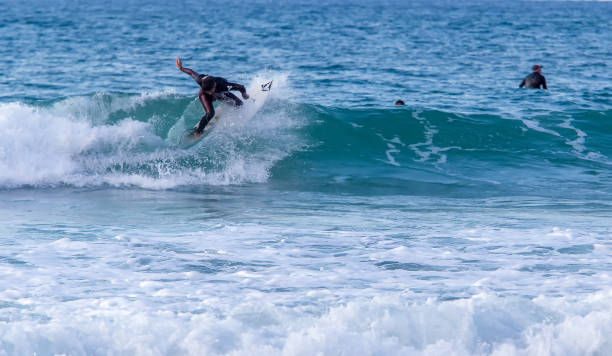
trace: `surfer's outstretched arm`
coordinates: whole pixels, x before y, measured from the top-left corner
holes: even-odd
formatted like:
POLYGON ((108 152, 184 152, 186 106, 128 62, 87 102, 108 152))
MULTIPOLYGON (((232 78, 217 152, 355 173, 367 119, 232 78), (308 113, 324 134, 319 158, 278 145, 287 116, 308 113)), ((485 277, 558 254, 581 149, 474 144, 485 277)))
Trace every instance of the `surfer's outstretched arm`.
POLYGON ((248 99, 249 97, 249 96, 246 92, 246 88, 242 85, 241 84, 233 83, 229 82, 231 83, 228 83, 229 90, 236 90, 240 91, 241 94, 244 99, 248 99))
POLYGON ((176 60, 176 64, 178 69, 187 74, 191 76, 199 85, 201 80, 200 78, 200 75, 196 72, 189 68, 184 67, 183 68, 181 59, 177 57, 176 60))

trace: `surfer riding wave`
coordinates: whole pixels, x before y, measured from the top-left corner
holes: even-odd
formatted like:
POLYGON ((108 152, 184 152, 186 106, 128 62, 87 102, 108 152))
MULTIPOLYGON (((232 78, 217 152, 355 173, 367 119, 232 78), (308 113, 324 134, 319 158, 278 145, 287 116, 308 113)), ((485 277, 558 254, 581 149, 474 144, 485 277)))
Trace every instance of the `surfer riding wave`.
POLYGON ((226 79, 198 73, 189 68, 183 67, 181 59, 177 57, 176 62, 177 68, 183 72, 188 74, 197 82, 200 87, 198 97, 206 113, 194 129, 194 136, 199 136, 215 114, 213 103, 216 100, 221 100, 240 107, 243 103, 239 98, 229 91, 238 90, 246 101, 249 97, 244 86, 240 84, 229 82, 226 79))

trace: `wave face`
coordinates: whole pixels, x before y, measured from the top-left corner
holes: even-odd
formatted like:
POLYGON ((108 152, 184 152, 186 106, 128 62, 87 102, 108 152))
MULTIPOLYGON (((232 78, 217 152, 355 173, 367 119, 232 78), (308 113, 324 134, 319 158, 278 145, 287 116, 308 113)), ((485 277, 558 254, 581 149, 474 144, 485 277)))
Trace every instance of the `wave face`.
POLYGON ((312 118, 308 133, 315 145, 294 162, 294 168, 304 159, 309 161, 312 170, 328 182, 361 186, 356 189, 364 189, 364 184, 393 191, 415 194, 467 194, 483 192, 510 194, 536 193, 547 194, 570 193, 580 189, 581 193, 596 193, 610 183, 612 111, 578 111, 526 118, 514 115, 464 114, 436 110, 394 109, 342 109, 319 107, 307 107, 308 116, 312 118))
POLYGON ((577 110, 527 118, 510 115, 468 114, 405 108, 381 109, 350 109, 291 103, 273 98, 252 120, 235 119, 222 121, 211 135, 193 148, 183 149, 177 145, 185 129, 199 120, 202 110, 196 99, 171 93, 146 94, 100 93, 33 103, 13 102, 0 104, 0 186, 4 188, 69 186, 132 186, 155 189, 269 182, 308 190, 329 189, 356 193, 360 192, 438 195, 505 194, 600 194, 609 182, 612 151, 612 111, 577 110))

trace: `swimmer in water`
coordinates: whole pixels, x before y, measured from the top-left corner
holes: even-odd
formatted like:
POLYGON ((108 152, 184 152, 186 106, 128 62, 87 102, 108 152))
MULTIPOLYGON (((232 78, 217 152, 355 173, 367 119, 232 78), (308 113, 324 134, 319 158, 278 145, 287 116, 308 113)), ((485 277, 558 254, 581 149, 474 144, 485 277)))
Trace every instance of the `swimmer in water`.
POLYGON ((198 97, 206 113, 195 128, 193 135, 197 137, 202 133, 205 127, 215 114, 213 103, 216 99, 231 103, 235 106, 241 106, 243 103, 237 96, 230 92, 230 90, 238 90, 246 101, 249 97, 244 86, 236 83, 232 83, 221 77, 215 77, 203 74, 199 74, 191 69, 183 67, 180 58, 176 58, 176 67, 183 72, 188 74, 197 82, 200 87, 198 97))
POLYGON ((533 73, 526 76, 519 86, 521 88, 525 87, 530 88, 538 88, 543 87, 543 89, 547 89, 546 78, 541 74, 543 66, 537 64, 533 66, 533 73))

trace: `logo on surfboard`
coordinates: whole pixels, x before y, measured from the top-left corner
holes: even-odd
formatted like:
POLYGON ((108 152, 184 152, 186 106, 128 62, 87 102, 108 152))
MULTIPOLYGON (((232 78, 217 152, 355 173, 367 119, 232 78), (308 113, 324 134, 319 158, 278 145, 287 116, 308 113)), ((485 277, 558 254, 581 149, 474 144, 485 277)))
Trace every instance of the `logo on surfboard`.
POLYGON ((262 91, 269 91, 271 90, 272 82, 274 81, 271 81, 261 85, 262 91))

